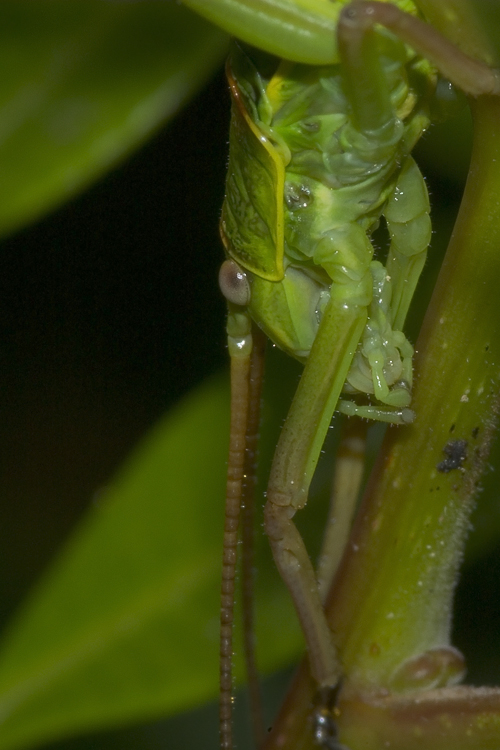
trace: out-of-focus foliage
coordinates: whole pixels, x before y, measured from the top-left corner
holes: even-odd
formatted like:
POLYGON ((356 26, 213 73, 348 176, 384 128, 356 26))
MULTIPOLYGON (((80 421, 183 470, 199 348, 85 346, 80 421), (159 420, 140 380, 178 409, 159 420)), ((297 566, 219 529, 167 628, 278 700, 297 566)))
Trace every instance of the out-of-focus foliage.
MULTIPOLYGON (((92 509, 7 632, 0 655, 0 748, 14 748, 70 732, 174 713, 215 697, 217 687, 218 637, 218 590, 220 583, 220 553, 228 420, 228 389, 220 378, 207 383, 173 410, 157 427, 110 485, 96 496, 92 509)), ((298 631, 287 605, 285 590, 274 581, 263 588, 260 627, 265 635, 261 657, 267 671, 284 664, 297 651, 298 631), (280 629, 272 626, 281 619, 280 629)))
POLYGON ((42 3, 16 0, 2 3, 0 9, 0 184, 0 233, 4 234, 39 216, 82 189, 150 135, 196 91, 223 57, 227 39, 223 33, 191 12, 173 2, 118 3, 87 0, 68 3, 63 0, 46 0, 42 3))

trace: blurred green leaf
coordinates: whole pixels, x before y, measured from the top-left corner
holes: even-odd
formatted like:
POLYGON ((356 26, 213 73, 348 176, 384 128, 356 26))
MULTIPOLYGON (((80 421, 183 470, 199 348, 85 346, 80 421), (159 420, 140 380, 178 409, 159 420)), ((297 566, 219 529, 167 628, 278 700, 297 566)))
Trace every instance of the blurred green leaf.
MULTIPOLYGON (((156 428, 114 482, 96 498, 93 508, 9 629, 0 654, 0 748, 18 748, 91 728, 110 726, 173 713, 214 697, 217 693, 220 566, 229 402, 226 382, 222 378, 211 380, 187 398, 156 428)), ((300 635, 283 587, 276 574, 263 581, 259 627, 264 647, 260 653, 263 667, 271 670, 287 662, 297 651, 300 635)))
POLYGON ((327 4, 322 0, 183 0, 185 4, 228 32, 248 43, 281 57, 310 64, 328 64, 337 60, 336 35, 336 26, 341 7, 349 0, 336 0, 327 4))
POLYGON ((499 6, 497 0, 438 0, 417 0, 417 5, 427 20, 458 46, 465 53, 477 59, 482 60, 491 66, 498 66, 500 59, 500 46, 499 42, 500 20, 499 6))
POLYGON ((193 13, 173 2, 110 3, 99 0, 46 0, 42 3, 14 0, 0 4, 0 194, 0 235, 12 231, 64 201, 95 179, 146 138, 168 118, 173 116, 221 62, 226 48, 227 38, 222 32, 193 13))

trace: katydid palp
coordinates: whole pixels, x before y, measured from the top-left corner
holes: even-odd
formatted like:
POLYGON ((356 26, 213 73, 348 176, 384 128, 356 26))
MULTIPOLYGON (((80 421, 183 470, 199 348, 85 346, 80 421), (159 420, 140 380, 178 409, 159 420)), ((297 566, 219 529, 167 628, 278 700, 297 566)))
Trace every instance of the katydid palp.
MULTIPOLYGON (((499 92, 497 73, 468 58, 416 16, 418 10, 410 3, 355 2, 344 6, 337 28, 338 61, 330 66, 313 67, 288 61, 274 61, 256 51, 234 46, 227 67, 233 103, 228 174, 220 228, 227 257, 221 268, 220 286, 228 302, 228 344, 231 357, 232 408, 221 614, 221 747, 231 749, 231 672, 233 601, 239 511, 242 501, 248 506, 254 483, 252 468, 257 425, 256 410, 260 397, 258 381, 263 350, 259 328, 276 344, 306 365, 278 443, 271 470, 264 513, 266 530, 278 569, 291 594, 305 638, 312 674, 327 705, 334 698, 343 670, 323 609, 316 574, 292 518, 306 503, 309 487, 333 411, 399 424, 411 424, 412 347, 401 330, 423 265, 431 232, 427 189, 410 152, 429 123, 438 70, 469 95, 499 92), (383 218, 391 241, 385 257, 378 257, 370 236, 383 218)), ((321 707, 317 713, 316 740, 325 747, 340 747, 321 707)))

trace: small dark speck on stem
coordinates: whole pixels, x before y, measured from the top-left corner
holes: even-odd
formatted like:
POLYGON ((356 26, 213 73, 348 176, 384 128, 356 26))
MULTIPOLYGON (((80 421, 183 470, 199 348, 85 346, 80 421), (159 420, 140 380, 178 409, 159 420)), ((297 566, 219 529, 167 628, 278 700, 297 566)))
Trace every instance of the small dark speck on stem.
POLYGON ((437 465, 437 471, 443 473, 447 473, 453 470, 461 468, 463 463, 467 457, 467 441, 463 439, 448 441, 443 450, 446 458, 437 465))

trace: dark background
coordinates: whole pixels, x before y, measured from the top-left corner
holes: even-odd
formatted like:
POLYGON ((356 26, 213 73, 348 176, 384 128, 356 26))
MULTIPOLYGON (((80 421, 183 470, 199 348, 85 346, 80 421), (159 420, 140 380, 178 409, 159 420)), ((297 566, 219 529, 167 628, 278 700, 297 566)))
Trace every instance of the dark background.
POLYGON ((229 107, 223 74, 221 70, 213 81, 182 114, 130 159, 85 193, 36 225, 2 242, 0 257, 0 459, 4 520, 0 528, 0 546, 9 561, 24 560, 0 605, 9 609, 23 596, 29 582, 79 516, 95 490, 106 481, 137 440, 173 402, 226 362, 223 301, 217 287, 217 272, 223 255, 218 236, 218 219, 223 198, 229 107))

